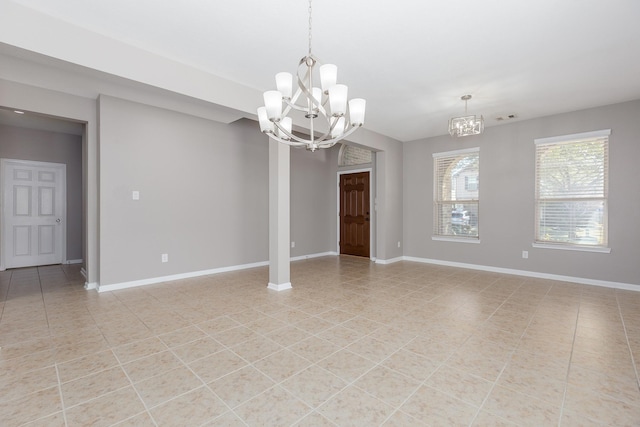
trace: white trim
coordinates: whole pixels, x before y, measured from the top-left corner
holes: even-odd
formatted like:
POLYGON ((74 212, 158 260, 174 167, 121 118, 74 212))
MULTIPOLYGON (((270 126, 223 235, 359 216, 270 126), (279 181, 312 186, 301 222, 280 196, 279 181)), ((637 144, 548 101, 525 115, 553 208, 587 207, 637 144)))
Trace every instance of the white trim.
POLYGON ((373 253, 372 242, 374 242, 374 236, 377 218, 377 213, 375 209, 375 198, 373 185, 375 177, 374 176, 373 167, 366 168, 340 171, 337 172, 337 192, 336 196, 337 204, 337 214, 336 218, 337 224, 337 232, 336 241, 337 255, 340 254, 340 199, 341 195, 340 184, 340 176, 344 174, 350 174, 355 173, 368 172, 370 181, 369 190, 370 204, 369 208, 370 216, 370 232, 369 241, 370 249, 369 247, 370 257, 374 256, 373 253))
POLYGON ((278 284, 268 283, 268 289, 278 291, 282 291, 287 290, 292 288, 291 282, 286 282, 288 283, 278 284))
POLYGON ((327 256, 337 256, 338 254, 337 252, 331 251, 332 252, 327 252, 312 254, 299 256, 290 258, 290 261, 297 261, 327 256))
POLYGON ((95 282, 90 282, 92 283, 86 282, 85 281, 84 289, 87 290, 94 290, 98 288, 98 284, 95 282))
POLYGON ((269 265, 269 261, 262 261, 264 262, 259 262, 241 265, 225 267, 179 274, 172 275, 120 283, 105 285, 97 285, 97 289, 99 293, 117 290, 160 283, 164 282, 196 277, 227 272, 247 269, 269 265))
POLYGON ((375 262, 376 264, 380 264, 384 265, 391 264, 397 262, 403 261, 404 259, 404 257, 400 256, 402 257, 398 257, 390 259, 385 260, 383 259, 376 259, 375 262))
POLYGON ((405 256, 402 258, 406 261, 410 261, 431 264, 456 267, 477 270, 515 275, 529 277, 547 279, 597 286, 626 290, 636 291, 640 291, 640 283, 636 284, 616 282, 601 280, 576 277, 559 275, 529 271, 479 265, 430 259, 405 256))
POLYGON ((568 142, 578 140, 596 138, 607 136, 611 135, 611 129, 604 129, 595 131, 573 134, 557 136, 541 138, 534 139, 534 144, 539 145, 549 144, 553 144, 561 142, 568 142))
POLYGON ((469 148, 463 149, 444 152, 432 153, 432 157, 435 158, 453 156, 460 154, 464 154, 469 153, 478 152, 480 151, 480 147, 472 147, 474 148, 469 148))
POLYGON ((443 241, 461 243, 470 243, 477 244, 481 243, 480 239, 478 238, 472 238, 458 237, 460 238, 445 236, 432 236, 432 240, 435 241, 443 241))
POLYGON ((75 264, 82 264, 83 262, 83 260, 81 259, 78 259, 74 260, 67 260, 62 263, 68 265, 75 264))
POLYGON ((87 277, 87 273, 85 267, 81 267, 80 272, 85 279, 86 281, 87 277))
POLYGON ((338 175, 343 174, 347 174, 365 172, 371 172, 373 168, 369 167, 367 168, 362 168, 350 170, 340 170, 338 171, 338 175))
MULTIPOLYGON (((159 277, 119 283, 107 285, 100 285, 96 283, 85 283, 85 289, 97 289, 100 293, 105 292, 142 286, 177 280, 221 273, 265 266, 270 265, 267 261, 253 263, 219 268, 159 277)), ((328 256, 338 256, 337 252, 325 252, 321 253, 312 254, 291 258, 290 261, 297 261, 314 258, 328 256)), ((80 272, 86 277, 86 272, 83 267, 80 272)), ((282 285, 275 285, 281 287, 282 285)))
POLYGON ((605 247, 596 247, 582 246, 563 244, 564 245, 556 244, 532 243, 532 247, 536 248, 551 249, 558 250, 579 251, 586 252, 603 253, 607 253, 607 254, 611 252, 611 248, 605 247))

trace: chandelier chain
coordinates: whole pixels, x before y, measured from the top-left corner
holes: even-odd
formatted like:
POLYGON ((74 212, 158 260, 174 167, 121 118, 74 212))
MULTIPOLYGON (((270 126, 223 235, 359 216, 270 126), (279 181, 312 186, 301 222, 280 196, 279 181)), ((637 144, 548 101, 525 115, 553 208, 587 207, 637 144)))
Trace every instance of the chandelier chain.
POLYGON ((309 55, 311 55, 312 39, 312 0, 309 0, 309 4, 308 11, 309 12, 308 31, 309 51, 309 55))

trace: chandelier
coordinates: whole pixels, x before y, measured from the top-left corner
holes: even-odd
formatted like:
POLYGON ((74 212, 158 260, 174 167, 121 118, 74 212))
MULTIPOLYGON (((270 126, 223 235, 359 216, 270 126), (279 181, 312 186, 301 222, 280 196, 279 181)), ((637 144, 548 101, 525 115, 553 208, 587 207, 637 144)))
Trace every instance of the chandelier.
POLYGON ((278 73, 275 77, 277 90, 270 90, 263 94, 265 106, 257 108, 260 130, 271 138, 282 143, 297 147, 304 147, 310 151, 331 147, 363 125, 364 121, 366 100, 358 98, 347 101, 348 86, 337 83, 337 66, 332 64, 323 64, 311 51, 312 8, 309 0, 309 50, 307 55, 300 60, 298 66, 296 90, 293 94, 293 77, 291 73, 285 72, 278 73), (309 122, 309 138, 304 138, 292 133, 292 110, 301 112, 309 122), (319 79, 320 87, 316 86, 319 79))
POLYGON ((465 116, 451 118, 449 121, 449 135, 458 137, 481 134, 484 129, 484 123, 483 116, 478 117, 475 115, 467 115, 467 101, 473 97, 470 95, 463 95, 460 100, 465 101, 465 116))

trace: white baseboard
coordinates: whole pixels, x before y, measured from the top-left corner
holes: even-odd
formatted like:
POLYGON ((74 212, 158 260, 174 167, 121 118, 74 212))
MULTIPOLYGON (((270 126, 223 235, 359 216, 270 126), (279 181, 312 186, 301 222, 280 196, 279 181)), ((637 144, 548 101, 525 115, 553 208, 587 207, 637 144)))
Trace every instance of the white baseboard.
POLYGON ((83 260, 81 259, 78 259, 74 260, 67 260, 62 263, 66 265, 77 264, 82 264, 83 262, 83 260))
POLYGON ((248 264, 212 269, 192 272, 172 275, 139 280, 106 285, 98 285, 97 288, 98 292, 104 292, 124 289, 160 283, 164 282, 184 279, 208 275, 259 267, 268 265, 268 261, 260 262, 248 264))
MULTIPOLYGON (((119 283, 106 285, 101 285, 94 283, 85 285, 85 289, 96 289, 100 292, 104 292, 125 289, 134 287, 160 283, 170 281, 221 273, 226 272, 234 271, 270 265, 268 261, 254 263, 199 271, 166 276, 119 283), (86 287, 89 285, 93 287, 86 287)), ((311 254, 291 258, 291 261, 296 261, 321 257, 328 256, 337 256, 338 252, 324 252, 322 253, 311 254)), ((275 289, 284 285, 275 285, 273 287, 269 284, 270 289, 282 290, 292 288, 290 283, 289 288, 275 289)), ((86 279, 86 274, 83 268, 81 271, 86 279)))
POLYGON ((322 252, 324 253, 319 253, 300 256, 294 257, 293 257, 289 260, 293 261, 296 261, 309 259, 327 256, 336 256, 339 254, 336 252, 322 252))
POLYGON ((538 272, 487 266, 447 261, 406 256, 402 258, 406 261, 410 261, 431 264, 456 267, 484 271, 529 277, 546 279, 591 285, 633 291, 640 291, 640 284, 633 284, 592 279, 551 274, 538 272))
POLYGON ((387 265, 385 264, 390 264, 404 260, 404 257, 395 257, 397 258, 387 259, 375 259, 375 263, 378 264, 387 265))
POLYGON ((98 288, 97 283, 93 282, 85 282, 84 289, 87 290, 93 290, 98 288))
POLYGON ((291 282, 289 282, 281 284, 276 284, 268 282, 268 289, 274 290, 277 291, 282 291, 287 290, 292 288, 291 282))

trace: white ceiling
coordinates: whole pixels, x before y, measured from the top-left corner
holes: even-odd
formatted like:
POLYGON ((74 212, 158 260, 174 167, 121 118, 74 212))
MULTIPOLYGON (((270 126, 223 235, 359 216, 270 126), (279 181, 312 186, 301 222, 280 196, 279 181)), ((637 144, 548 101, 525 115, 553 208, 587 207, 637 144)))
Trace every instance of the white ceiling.
MULTIPOLYGON (((349 97, 367 98, 366 128, 402 141, 446 134, 448 118, 465 112, 461 95, 472 94, 468 112, 484 115, 487 127, 507 122, 495 118, 514 114, 521 120, 631 100, 640 98, 640 1, 636 0, 483 0, 316 0, 313 5, 313 53, 325 62, 338 64, 339 81, 349 86, 349 97)), ((76 25, 261 91, 275 88, 274 76, 279 70, 295 73, 299 59, 308 51, 308 2, 303 0, 179 0, 14 0, 14 2, 76 25)))

